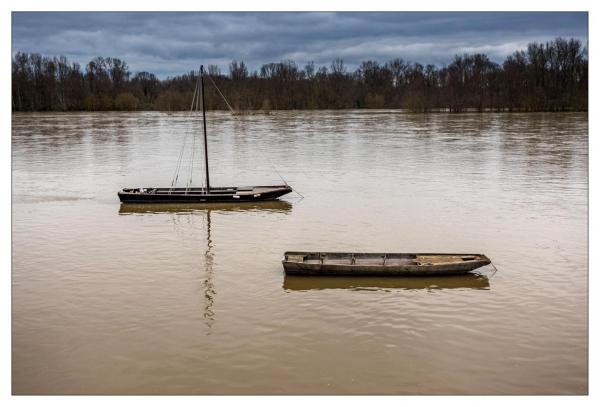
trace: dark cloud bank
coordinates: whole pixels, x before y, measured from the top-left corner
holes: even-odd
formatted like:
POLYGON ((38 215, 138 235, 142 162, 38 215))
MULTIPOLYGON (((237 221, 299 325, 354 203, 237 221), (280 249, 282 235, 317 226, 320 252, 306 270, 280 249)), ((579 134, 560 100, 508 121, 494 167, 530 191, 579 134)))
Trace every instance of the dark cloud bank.
POLYGON ((150 71, 162 78, 183 73, 195 68, 199 63, 219 65, 224 72, 231 60, 244 60, 252 70, 265 63, 291 59, 302 65, 309 61, 326 66, 335 58, 342 58, 351 69, 364 60, 371 59, 383 62, 398 57, 427 64, 445 65, 457 54, 479 52, 487 54, 493 61, 500 62, 508 55, 534 41, 546 41, 560 36, 577 38, 587 45, 588 13, 312 13, 64 13, 47 13, 13 13, 12 36, 12 52, 35 52, 50 56, 65 55, 71 60, 84 64, 96 56, 112 56, 126 60, 132 71, 150 71))

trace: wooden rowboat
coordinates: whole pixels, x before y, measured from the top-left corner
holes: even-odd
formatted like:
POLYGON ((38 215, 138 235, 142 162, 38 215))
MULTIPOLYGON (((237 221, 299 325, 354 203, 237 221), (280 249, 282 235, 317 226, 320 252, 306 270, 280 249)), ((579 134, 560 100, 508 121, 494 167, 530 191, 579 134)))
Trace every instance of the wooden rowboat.
POLYGON ((351 253, 329 252, 295 252, 291 251, 285 253, 282 261, 285 272, 290 275, 366 275, 391 276, 463 275, 492 262, 483 254, 454 254, 432 253, 351 253))

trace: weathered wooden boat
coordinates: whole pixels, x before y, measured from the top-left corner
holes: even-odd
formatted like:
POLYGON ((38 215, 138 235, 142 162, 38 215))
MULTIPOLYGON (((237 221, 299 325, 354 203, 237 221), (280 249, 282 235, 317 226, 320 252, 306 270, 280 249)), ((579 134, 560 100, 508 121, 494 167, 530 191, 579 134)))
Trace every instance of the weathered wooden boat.
POLYGON ((285 272, 290 275, 327 275, 402 276, 453 275, 466 274, 492 262, 483 254, 456 254, 434 253, 351 253, 329 252, 306 252, 290 251, 285 253, 282 261, 285 272))
MULTIPOLYGON (((204 173, 205 177, 203 187, 192 187, 192 171, 194 163, 194 155, 195 137, 192 149, 189 178, 186 187, 177 187, 183 154, 186 145, 187 135, 184 141, 175 172, 170 187, 152 187, 124 188, 117 194, 122 203, 151 203, 156 204, 179 203, 248 202, 271 201, 293 191, 291 187, 284 181, 284 185, 233 187, 211 187, 209 172, 208 147, 206 128, 205 95, 204 88, 204 68, 200 66, 198 82, 194 91, 190 112, 197 111, 201 99, 204 142, 204 173)), ((227 105, 231 108, 221 91, 217 88, 218 93, 224 98, 227 105)), ((214 81, 208 77, 216 88, 214 81)))

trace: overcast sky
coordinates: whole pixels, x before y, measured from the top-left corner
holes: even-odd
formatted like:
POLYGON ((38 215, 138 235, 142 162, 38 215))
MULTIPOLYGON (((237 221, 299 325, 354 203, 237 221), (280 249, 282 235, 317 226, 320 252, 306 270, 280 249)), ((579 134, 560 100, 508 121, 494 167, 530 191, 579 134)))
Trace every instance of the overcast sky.
POLYGON ((64 55, 83 66, 94 56, 109 56, 125 59, 132 72, 149 71, 162 78, 177 75, 197 68, 199 64, 217 64, 225 73, 230 60, 244 60, 253 71, 265 63, 293 59, 302 67, 307 61, 314 61, 316 65, 329 65, 334 58, 342 58, 350 70, 364 60, 372 59, 383 63, 398 56, 410 61, 441 66, 449 63, 455 54, 482 52, 498 63, 517 49, 524 49, 529 42, 550 40, 559 36, 580 38, 587 46, 588 13, 322 13, 143 13, 139 12, 37 13, 16 13, 12 15, 12 52, 35 52, 50 56, 64 55))

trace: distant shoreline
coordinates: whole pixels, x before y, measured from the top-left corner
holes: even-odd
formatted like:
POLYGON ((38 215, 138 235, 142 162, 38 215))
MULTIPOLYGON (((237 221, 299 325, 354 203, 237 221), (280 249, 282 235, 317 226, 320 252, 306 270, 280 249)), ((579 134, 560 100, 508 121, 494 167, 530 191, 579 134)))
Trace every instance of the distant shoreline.
MULTIPOLYGON (((382 111, 395 112, 415 115, 438 114, 449 114, 453 115, 466 114, 512 113, 518 114, 537 113, 588 113, 589 110, 522 110, 498 109, 489 109, 479 110, 475 108, 466 109, 459 112, 441 109, 435 109, 417 112, 402 108, 358 108, 328 109, 273 109, 268 111, 256 110, 246 111, 235 114, 237 117, 260 115, 268 115, 281 112, 373 112, 382 111)), ((149 110, 72 110, 68 111, 54 110, 21 111, 13 110, 12 114, 33 113, 60 113, 64 114, 75 113, 148 113, 152 112, 157 113, 189 113, 189 110, 149 110)), ((208 109, 207 112, 217 112, 230 113, 228 109, 208 109)))
MULTIPOLYGON (((223 74, 217 66, 209 65, 205 77, 205 94, 206 110, 229 109, 244 112, 285 110, 346 109, 405 109, 416 112, 515 111, 525 112, 548 111, 588 111, 588 65, 587 48, 577 39, 557 38, 545 43, 530 43, 525 50, 516 51, 499 64, 480 53, 458 55, 446 66, 425 65, 398 58, 382 63, 373 60, 363 61, 355 71, 349 71, 342 59, 336 59, 328 66, 315 66, 313 62, 301 67, 291 60, 264 64, 258 71, 250 72, 243 61, 231 61, 228 74, 223 74)), ((148 72, 131 73, 126 62, 118 58, 96 57, 83 67, 76 63, 70 63, 65 56, 53 57, 17 52, 12 59, 12 111, 189 111, 200 73, 193 71, 163 80, 148 72)))

